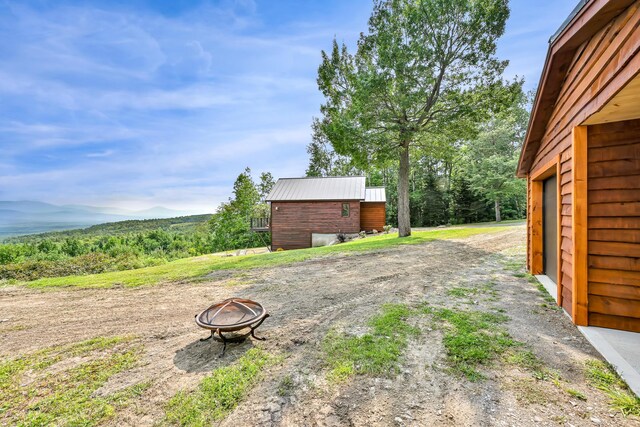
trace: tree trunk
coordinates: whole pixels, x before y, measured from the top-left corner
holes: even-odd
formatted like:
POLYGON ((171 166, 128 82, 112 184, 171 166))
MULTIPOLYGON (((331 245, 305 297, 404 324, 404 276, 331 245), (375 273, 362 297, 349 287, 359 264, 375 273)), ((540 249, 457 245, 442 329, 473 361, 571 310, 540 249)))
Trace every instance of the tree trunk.
POLYGON ((500 202, 500 201, 496 199, 495 202, 495 212, 496 222, 501 222, 500 202))
POLYGON ((405 237, 411 235, 410 219, 409 186, 410 167, 409 152, 409 140, 403 140, 400 149, 400 156, 398 178, 398 221, 399 237, 405 237))

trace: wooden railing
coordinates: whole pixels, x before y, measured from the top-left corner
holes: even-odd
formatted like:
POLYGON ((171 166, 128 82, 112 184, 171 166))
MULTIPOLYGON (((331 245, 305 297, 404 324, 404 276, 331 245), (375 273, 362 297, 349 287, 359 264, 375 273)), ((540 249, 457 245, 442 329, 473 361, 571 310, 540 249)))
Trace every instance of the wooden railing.
POLYGON ((269 231, 270 219, 269 217, 264 217, 262 218, 251 218, 250 223, 251 228, 252 230, 256 230, 269 231))

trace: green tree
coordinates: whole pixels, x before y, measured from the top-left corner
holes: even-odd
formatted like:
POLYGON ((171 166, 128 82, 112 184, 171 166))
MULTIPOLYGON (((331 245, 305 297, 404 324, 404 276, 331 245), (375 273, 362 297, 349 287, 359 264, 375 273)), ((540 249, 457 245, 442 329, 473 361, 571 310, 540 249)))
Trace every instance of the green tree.
POLYGON ((483 126, 477 138, 469 141, 463 151, 461 166, 465 169, 463 173, 467 176, 471 189, 494 204, 495 220, 499 222, 502 220, 501 210, 503 202, 512 201, 518 211, 524 208, 526 201, 526 184, 524 180, 516 178, 515 173, 522 142, 526 131, 528 120, 528 114, 526 106, 526 98, 522 92, 511 107, 495 116, 483 126))
POLYGON ((260 181, 257 186, 257 189, 259 193, 259 198, 261 203, 264 203, 268 195, 271 191, 275 183, 273 176, 270 172, 263 172, 260 176, 260 181))
POLYGON ((239 175, 234 183, 233 190, 233 197, 226 203, 221 204, 217 211, 210 220, 210 225, 213 237, 213 243, 216 250, 222 250, 254 247, 260 244, 259 239, 250 229, 250 219, 254 212, 260 201, 260 194, 252 178, 250 169, 246 168, 244 172, 239 175))
POLYGON ((340 155, 335 152, 326 136, 318 119, 314 117, 312 125, 312 140, 307 147, 307 152, 310 156, 309 163, 306 173, 307 176, 323 177, 324 176, 350 176, 362 174, 362 170, 356 167, 348 156, 340 155))
POLYGON ((495 59, 496 40, 503 34, 509 11, 506 0, 376 0, 367 33, 361 35, 355 55, 350 54, 345 46, 339 47, 335 39, 330 55, 323 51, 317 81, 326 101, 320 108, 324 118, 319 122, 323 132, 338 154, 349 155, 358 166, 366 169, 370 164, 380 164, 392 159, 398 163, 398 223, 400 236, 410 235, 410 152, 416 144, 431 143, 439 139, 427 137, 441 134, 448 127, 464 118, 478 120, 503 98, 510 98, 510 88, 521 86, 520 81, 506 86, 500 76, 508 63, 495 59))

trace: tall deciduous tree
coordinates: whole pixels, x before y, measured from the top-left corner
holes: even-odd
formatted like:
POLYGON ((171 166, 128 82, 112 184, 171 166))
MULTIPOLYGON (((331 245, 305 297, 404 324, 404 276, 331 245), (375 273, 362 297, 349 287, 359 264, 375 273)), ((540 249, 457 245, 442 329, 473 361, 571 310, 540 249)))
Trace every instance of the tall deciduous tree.
POLYGON ((307 152, 310 157, 306 175, 318 177, 327 176, 349 176, 362 174, 361 170, 354 166, 353 162, 346 156, 337 154, 334 150, 323 132, 322 127, 317 118, 314 118, 312 126, 312 140, 307 147, 307 152))
POLYGON ((506 62, 495 58, 496 40, 503 34, 509 11, 506 0, 376 0, 369 24, 368 34, 361 34, 356 54, 350 54, 344 45, 340 47, 334 39, 331 53, 322 52, 322 61, 318 73, 318 85, 326 100, 321 109, 324 118, 319 122, 323 134, 328 138, 337 153, 347 155, 360 167, 384 163, 392 159, 398 163, 398 224, 400 237, 411 235, 409 202, 410 152, 416 144, 440 140, 427 136, 441 134, 450 124, 470 119, 480 120, 498 100, 510 97, 510 88, 521 84, 505 85, 501 78, 506 62))
POLYGON ((267 197, 271 191, 275 184, 275 181, 272 174, 269 172, 263 172, 260 176, 260 181, 257 186, 257 189, 259 193, 260 202, 263 203, 265 202, 267 197))
POLYGON ((478 136, 467 143, 463 151, 461 166, 465 168, 464 174, 468 177, 471 188, 477 193, 493 203, 495 211, 495 218, 498 223, 502 220, 501 211, 502 203, 508 199, 513 199, 517 207, 524 208, 526 201, 526 181, 516 178, 515 173, 522 142, 525 136, 528 120, 527 101, 524 94, 520 94, 511 107, 496 115, 483 126, 478 136))

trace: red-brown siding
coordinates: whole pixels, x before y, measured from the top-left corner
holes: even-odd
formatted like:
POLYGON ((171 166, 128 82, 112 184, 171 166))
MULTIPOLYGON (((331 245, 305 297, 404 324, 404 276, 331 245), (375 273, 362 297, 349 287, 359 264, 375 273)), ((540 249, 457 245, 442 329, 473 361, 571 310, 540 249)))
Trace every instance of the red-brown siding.
POLYGON ((640 332, 640 119, 606 124, 588 126, 588 281, 589 325, 623 329, 640 332))
POLYGON ((271 202, 271 223, 272 249, 298 249, 311 247, 311 233, 358 233, 360 229, 360 201, 312 201, 308 202, 271 202), (342 203, 350 203, 350 213, 348 217, 342 217, 342 203))
POLYGON ((371 231, 373 230, 382 231, 386 221, 386 202, 363 202, 361 205, 360 229, 366 231, 371 231))
MULTIPOLYGON (((561 186, 561 252, 559 256, 563 301, 563 306, 571 315, 572 305, 572 265, 573 261, 572 246, 572 190, 573 186, 572 163, 572 129, 581 124, 590 116, 596 112, 635 75, 640 67, 640 38, 637 29, 640 24, 640 1, 636 1, 629 7, 576 49, 557 99, 553 104, 553 111, 546 125, 546 130, 529 170, 529 176, 556 157, 560 155, 561 171, 559 179, 561 186)), ((530 235, 533 229, 530 219, 528 226, 530 235)), ((531 218, 531 203, 527 217, 531 218)), ((531 178, 527 187, 531 192, 531 178)), ((591 188, 591 177, 587 187, 591 188)), ((539 108, 549 108, 547 104, 539 108)), ((531 236, 528 240, 531 249, 531 236)))

